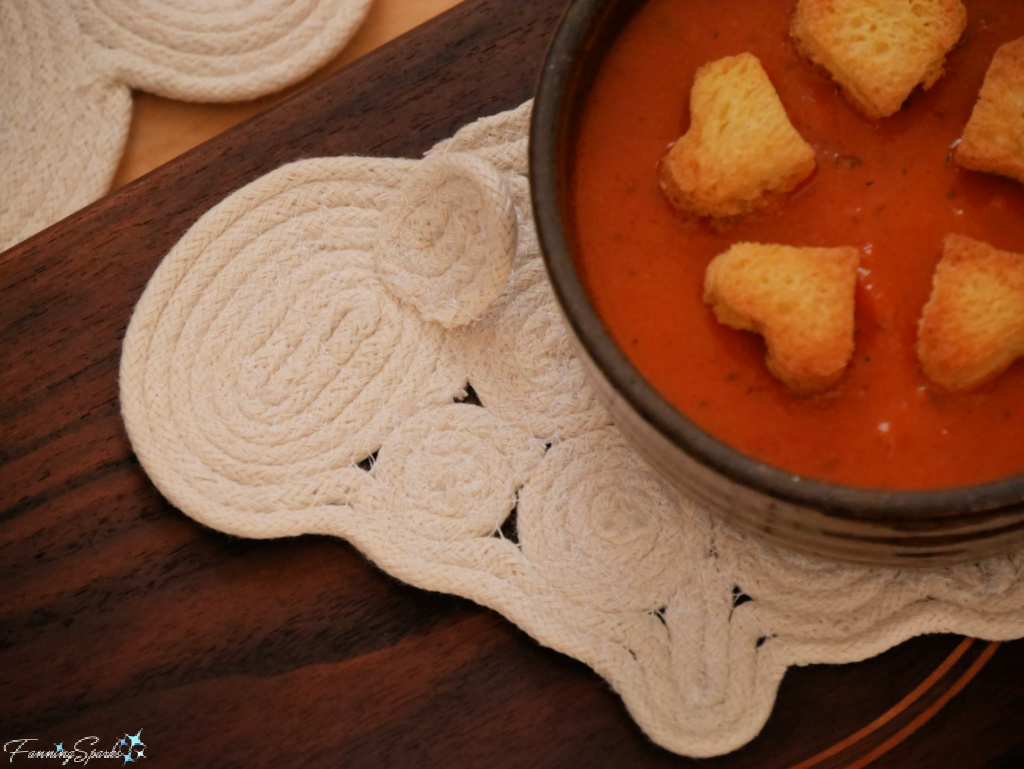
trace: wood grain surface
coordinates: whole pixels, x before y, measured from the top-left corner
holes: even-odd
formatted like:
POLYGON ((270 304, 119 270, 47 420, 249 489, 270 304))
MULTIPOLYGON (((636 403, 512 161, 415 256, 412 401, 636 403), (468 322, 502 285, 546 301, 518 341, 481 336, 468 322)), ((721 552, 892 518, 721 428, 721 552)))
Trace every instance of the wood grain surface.
POLYGON ((39 750, 96 735, 102 748, 140 729, 152 766, 453 767, 938 767, 1003 769, 1024 766, 1024 642, 997 644, 948 636, 920 637, 861 664, 791 669, 783 681, 774 712, 760 737, 734 754, 700 762, 673 755, 652 744, 633 723, 613 690, 585 666, 539 645, 498 615, 457 598, 415 590, 386 576, 343 541, 314 536, 272 541, 242 540, 204 529, 171 507, 152 487, 131 453, 119 415, 117 375, 122 338, 134 304, 161 258, 203 212, 235 189, 289 160, 329 154, 417 155, 474 118, 515 106, 528 98, 565 0, 468 0, 403 37, 359 59, 0 255, 0 742, 32 738, 39 750))

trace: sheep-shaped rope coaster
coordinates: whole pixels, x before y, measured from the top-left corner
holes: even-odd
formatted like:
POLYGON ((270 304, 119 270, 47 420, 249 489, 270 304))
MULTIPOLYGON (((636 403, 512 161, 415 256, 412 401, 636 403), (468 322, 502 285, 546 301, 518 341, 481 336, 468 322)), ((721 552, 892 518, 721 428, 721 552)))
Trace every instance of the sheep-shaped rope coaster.
POLYGON ((620 693, 634 718, 653 740, 682 755, 707 756, 732 751, 757 735, 770 712, 781 677, 789 665, 850 662, 872 656, 919 633, 956 632, 993 640, 1024 636, 1024 555, 992 559, 975 565, 911 573, 828 564, 780 551, 738 534, 671 489, 624 441, 582 378, 544 272, 531 214, 527 170, 528 103, 513 111, 477 121, 421 159, 322 158, 289 164, 233 193, 203 216, 162 261, 135 310, 124 344, 120 385, 125 424, 139 459, 161 492, 183 512, 205 525, 243 537, 275 537, 314 533, 343 537, 392 575, 420 588, 457 594, 499 611, 542 643, 588 663, 620 693))
POLYGON ((304 78, 329 61, 349 41, 366 14, 371 0, 265 0, 261 2, 162 0, 158 3, 120 0, 3 0, 0 5, 0 154, 5 172, 4 196, 0 206, 0 250, 5 249, 100 197, 108 190, 127 140, 133 88, 174 99, 201 102, 223 102, 248 100, 277 91, 304 78))

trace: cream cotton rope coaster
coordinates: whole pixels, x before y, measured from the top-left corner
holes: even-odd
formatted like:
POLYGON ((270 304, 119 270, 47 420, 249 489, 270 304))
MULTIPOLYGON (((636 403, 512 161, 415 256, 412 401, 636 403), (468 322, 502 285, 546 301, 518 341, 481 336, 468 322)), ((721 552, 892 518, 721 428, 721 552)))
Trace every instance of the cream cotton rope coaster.
POLYGON ((500 612, 542 643, 583 661, 612 684, 647 735, 666 748, 690 756, 722 755, 752 739, 765 723, 787 666, 861 661, 918 634, 948 632, 1001 641, 1024 636, 1024 555, 995 558, 975 565, 909 572, 837 565, 790 554, 738 534, 668 487, 624 441, 588 388, 572 352, 542 266, 530 208, 527 170, 529 105, 471 124, 418 160, 339 157, 290 163, 233 194, 205 214, 163 260, 137 306, 125 339, 121 369, 122 412, 134 449, 159 490, 188 516, 216 529, 249 538, 324 533, 347 539, 391 575, 418 587, 461 595, 500 612), (501 534, 514 509, 518 537, 501 534), (481 403, 464 400, 468 383, 481 403))
POLYGON ((0 202, 0 251, 102 196, 110 186, 125 144, 131 113, 131 88, 174 99, 205 102, 242 101, 275 92, 309 75, 332 58, 347 43, 365 15, 371 0, 98 0, 3 0, 0 5, 0 154, 5 174, 3 196, 0 202))

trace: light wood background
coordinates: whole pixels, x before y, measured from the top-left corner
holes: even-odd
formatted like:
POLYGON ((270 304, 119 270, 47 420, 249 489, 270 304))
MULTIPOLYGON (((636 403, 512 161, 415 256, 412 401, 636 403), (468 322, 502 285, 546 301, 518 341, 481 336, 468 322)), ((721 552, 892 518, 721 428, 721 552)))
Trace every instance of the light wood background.
POLYGON ((457 4, 461 0, 372 0, 367 17, 348 45, 329 63, 305 80, 283 91, 252 101, 228 104, 199 104, 174 101, 141 92, 133 93, 133 116, 126 149, 110 190, 117 189, 240 122, 264 110, 304 86, 323 79, 343 66, 457 4))

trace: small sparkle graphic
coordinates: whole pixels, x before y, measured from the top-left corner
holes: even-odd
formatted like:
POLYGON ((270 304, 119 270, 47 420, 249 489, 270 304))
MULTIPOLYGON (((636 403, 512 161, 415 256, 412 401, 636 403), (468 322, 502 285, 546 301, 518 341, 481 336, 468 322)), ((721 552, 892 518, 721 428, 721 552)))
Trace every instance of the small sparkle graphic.
POLYGON ((122 747, 126 747, 126 752, 122 754, 125 765, 129 762, 134 762, 138 759, 144 757, 143 749, 145 746, 141 739, 141 734, 142 728, 135 735, 125 734, 123 738, 119 740, 118 744, 122 747))
POLYGON ((58 752, 62 752, 63 750, 63 743, 59 743, 61 744, 55 744, 55 747, 58 752))

